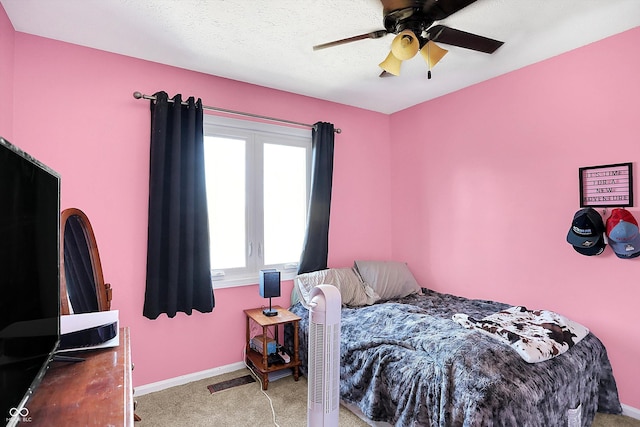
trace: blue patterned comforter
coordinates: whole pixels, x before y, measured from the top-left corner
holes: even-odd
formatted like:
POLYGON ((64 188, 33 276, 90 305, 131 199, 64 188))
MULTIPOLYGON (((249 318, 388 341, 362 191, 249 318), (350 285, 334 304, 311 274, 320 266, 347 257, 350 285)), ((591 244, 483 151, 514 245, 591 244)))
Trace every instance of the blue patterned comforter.
MULTIPOLYGON (((340 392, 342 400, 355 405, 371 420, 388 422, 397 426, 568 426, 568 410, 581 406, 582 426, 590 426, 597 411, 609 413, 622 413, 616 385, 605 347, 592 332, 567 352, 553 359, 533 364, 526 363, 512 348, 477 331, 465 329, 450 319, 453 314, 462 313, 481 318, 506 308, 506 304, 482 300, 472 300, 427 290, 425 295, 416 295, 358 308, 343 308, 341 324, 341 371, 340 392)), ((290 309, 303 318, 300 322, 300 350, 303 372, 306 372, 307 352, 308 311, 299 302, 290 309)))

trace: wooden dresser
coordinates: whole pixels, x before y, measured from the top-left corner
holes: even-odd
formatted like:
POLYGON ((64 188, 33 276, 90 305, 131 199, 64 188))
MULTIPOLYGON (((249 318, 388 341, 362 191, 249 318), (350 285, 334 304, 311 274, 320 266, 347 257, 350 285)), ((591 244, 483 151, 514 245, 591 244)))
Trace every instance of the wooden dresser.
POLYGON ((73 363, 53 362, 41 382, 27 403, 29 422, 20 423, 21 426, 70 426, 74 425, 91 426, 133 426, 134 421, 129 328, 120 328, 120 343, 118 347, 74 353, 73 355, 85 358, 83 362, 73 363))

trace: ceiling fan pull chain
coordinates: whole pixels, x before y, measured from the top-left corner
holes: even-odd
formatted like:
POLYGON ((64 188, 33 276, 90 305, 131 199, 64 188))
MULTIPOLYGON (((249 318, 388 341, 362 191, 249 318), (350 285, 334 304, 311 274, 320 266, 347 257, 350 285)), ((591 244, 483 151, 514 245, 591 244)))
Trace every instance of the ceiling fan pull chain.
POLYGON ((430 58, 426 61, 428 66, 427 78, 430 79, 431 79, 431 64, 430 57, 431 59, 430 52, 430 43, 427 43, 426 48, 427 46, 427 57, 430 58))

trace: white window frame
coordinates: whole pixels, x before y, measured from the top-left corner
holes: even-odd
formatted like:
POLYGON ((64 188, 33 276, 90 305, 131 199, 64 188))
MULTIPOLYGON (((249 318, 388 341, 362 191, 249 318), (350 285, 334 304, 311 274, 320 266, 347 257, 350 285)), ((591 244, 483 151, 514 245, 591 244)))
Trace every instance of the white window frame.
MULTIPOLYGON (((255 167, 254 175, 259 175, 262 183, 262 149, 250 149, 251 145, 271 143, 301 147, 306 149, 306 192, 307 196, 305 213, 308 209, 311 181, 312 137, 310 129, 302 129, 293 127, 205 114, 204 119, 204 136, 217 136, 243 139, 247 141, 247 162, 251 162, 255 167)), ((298 259, 291 263, 263 265, 261 260, 264 244, 263 218, 264 214, 262 206, 263 200, 263 190, 261 185, 255 185, 256 179, 247 179, 246 186, 246 246, 253 245, 252 256, 245 254, 247 261, 247 267, 234 269, 222 270, 212 269, 211 273, 213 289, 217 289, 258 284, 259 269, 274 268, 281 272, 281 280, 291 280, 297 275, 298 259)))

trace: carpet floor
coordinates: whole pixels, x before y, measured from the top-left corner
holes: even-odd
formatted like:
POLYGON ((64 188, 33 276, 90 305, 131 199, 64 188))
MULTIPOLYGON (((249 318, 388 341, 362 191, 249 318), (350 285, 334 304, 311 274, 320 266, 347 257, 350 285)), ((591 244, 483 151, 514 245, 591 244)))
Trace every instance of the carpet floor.
MULTIPOLYGON (((143 419, 135 423, 135 427, 168 427, 183 426, 198 427, 202 426, 231 427, 277 426, 284 427, 306 427, 307 393, 307 382, 303 376, 296 382, 289 376, 270 382, 266 392, 273 404, 273 412, 268 398, 262 393, 260 383, 253 382, 226 388, 222 385, 222 390, 211 393, 208 387, 248 375, 249 371, 245 369, 135 397, 137 404, 135 413, 143 419)), ((598 414, 591 427, 640 427, 640 420, 622 416, 598 414)), ((343 406, 340 406, 339 425, 343 427, 358 427, 369 425, 343 406)))

